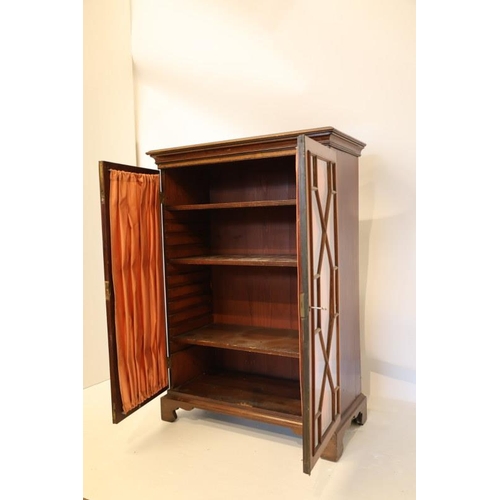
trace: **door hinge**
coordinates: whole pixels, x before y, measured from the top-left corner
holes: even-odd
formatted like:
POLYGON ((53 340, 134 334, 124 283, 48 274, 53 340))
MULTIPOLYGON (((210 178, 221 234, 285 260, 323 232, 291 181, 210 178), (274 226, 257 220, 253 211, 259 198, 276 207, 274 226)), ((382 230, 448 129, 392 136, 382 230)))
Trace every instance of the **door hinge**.
POLYGON ((305 298, 304 297, 304 293, 300 293, 299 296, 299 304, 300 318, 305 318, 305 306, 304 302, 305 298))
POLYGON ((164 205, 165 203, 165 196, 164 192, 160 191, 159 194, 159 198, 160 204, 164 205))
POLYGON ((110 283, 109 281, 105 281, 105 296, 107 301, 109 301, 111 298, 111 294, 110 283))
POLYGON ((170 357, 167 357, 167 368, 170 369, 172 368, 172 364, 171 359, 170 357))

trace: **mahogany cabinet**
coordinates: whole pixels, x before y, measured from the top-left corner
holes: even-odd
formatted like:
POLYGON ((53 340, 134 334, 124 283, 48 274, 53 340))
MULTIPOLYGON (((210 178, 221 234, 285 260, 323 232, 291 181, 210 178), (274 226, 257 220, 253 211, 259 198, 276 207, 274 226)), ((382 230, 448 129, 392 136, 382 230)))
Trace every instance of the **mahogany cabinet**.
POLYGON ((366 397, 361 393, 358 270, 358 159, 365 144, 330 127, 242 139, 150 151, 159 170, 131 167, 108 162, 99 162, 113 422, 118 423, 161 393, 161 418, 172 423, 177 417, 175 410, 199 408, 288 427, 303 437, 303 471, 309 474, 319 457, 336 461, 342 453, 343 434, 352 421, 361 424, 366 420, 366 397))

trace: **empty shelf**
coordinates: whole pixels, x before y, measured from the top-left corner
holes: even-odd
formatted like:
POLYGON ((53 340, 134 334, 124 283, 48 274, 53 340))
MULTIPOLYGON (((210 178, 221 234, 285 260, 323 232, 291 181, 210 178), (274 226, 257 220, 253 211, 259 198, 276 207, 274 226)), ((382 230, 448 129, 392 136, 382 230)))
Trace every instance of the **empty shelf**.
POLYGON ((203 256, 186 257, 170 259, 170 264, 214 265, 250 266, 291 267, 297 267, 297 257, 294 255, 207 255, 203 256))
POLYGON ((273 378, 264 376, 234 372, 224 372, 216 374, 205 374, 169 391, 166 397, 191 404, 195 407, 287 426, 298 430, 302 428, 300 385, 298 381, 273 378))
POLYGON ((173 338, 176 342, 251 352, 261 353, 287 357, 299 358, 299 336, 297 330, 267 328, 236 325, 216 324, 211 324, 201 328, 193 330, 173 338))
POLYGON ((252 201, 230 202, 211 203, 201 204, 193 204, 177 205, 165 206, 166 210, 173 211, 200 210, 222 209, 243 208, 249 208, 289 206, 296 206, 296 199, 288 199, 286 200, 272 200, 252 201))

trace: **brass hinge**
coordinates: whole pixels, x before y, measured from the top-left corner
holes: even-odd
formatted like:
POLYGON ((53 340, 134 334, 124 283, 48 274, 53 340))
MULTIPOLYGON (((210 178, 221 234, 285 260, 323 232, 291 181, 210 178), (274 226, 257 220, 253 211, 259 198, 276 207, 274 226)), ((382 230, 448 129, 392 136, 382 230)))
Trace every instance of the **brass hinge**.
POLYGON ((167 368, 170 369, 172 368, 172 364, 171 359, 170 357, 167 357, 167 368))
POLYGON ((165 196, 164 192, 160 191, 159 194, 159 198, 160 204, 165 204, 165 196))
POLYGON ((105 281, 105 296, 107 301, 111 299, 111 294, 110 283, 109 281, 105 281))
POLYGON ((300 293, 299 296, 299 302, 300 318, 305 318, 305 306, 304 302, 305 298, 304 297, 304 293, 300 293))

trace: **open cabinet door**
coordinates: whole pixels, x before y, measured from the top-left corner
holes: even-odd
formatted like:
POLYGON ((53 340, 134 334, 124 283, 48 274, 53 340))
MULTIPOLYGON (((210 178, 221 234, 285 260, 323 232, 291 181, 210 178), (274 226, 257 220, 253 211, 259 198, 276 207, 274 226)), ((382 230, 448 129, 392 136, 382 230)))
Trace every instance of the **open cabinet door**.
POLYGON ((339 329, 337 236, 336 151, 302 135, 298 137, 297 158, 298 223, 299 255, 299 276, 301 359, 301 376, 303 416, 303 462, 304 472, 309 474, 341 423, 339 407, 339 329))
POLYGON ((168 383, 162 238, 159 194, 161 189, 159 171, 100 161, 99 165, 105 284, 113 423, 118 423, 142 406, 167 389, 168 383))

